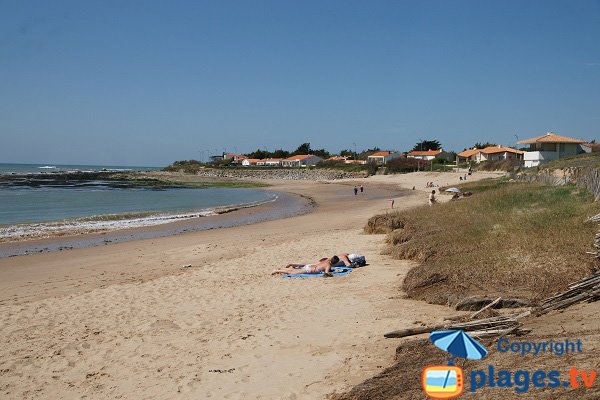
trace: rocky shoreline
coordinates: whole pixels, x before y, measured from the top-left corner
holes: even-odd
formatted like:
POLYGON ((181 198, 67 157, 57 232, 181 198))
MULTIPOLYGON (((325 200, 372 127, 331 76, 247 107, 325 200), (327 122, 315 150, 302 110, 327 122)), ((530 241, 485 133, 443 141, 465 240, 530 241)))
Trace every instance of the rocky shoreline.
POLYGON ((295 180, 333 180, 351 178, 363 178, 367 177, 367 172, 353 172, 330 169, 311 168, 259 169, 223 168, 206 168, 197 172, 196 175, 211 178, 249 179, 261 180, 268 179, 295 180))
MULTIPOLYGON (((366 178, 368 175, 366 171, 352 172, 332 169, 302 168, 245 169, 241 168, 204 168, 193 174, 178 171, 179 174, 196 176, 215 179, 264 180, 272 179, 291 180, 333 180, 353 178, 366 178)), ((172 179, 174 173, 161 171, 127 172, 111 172, 107 171, 85 172, 72 172, 26 174, 0 175, 0 185, 14 185, 37 186, 41 184, 73 182, 85 182, 95 180, 120 181, 142 185, 165 183, 156 181, 158 177, 172 179)))

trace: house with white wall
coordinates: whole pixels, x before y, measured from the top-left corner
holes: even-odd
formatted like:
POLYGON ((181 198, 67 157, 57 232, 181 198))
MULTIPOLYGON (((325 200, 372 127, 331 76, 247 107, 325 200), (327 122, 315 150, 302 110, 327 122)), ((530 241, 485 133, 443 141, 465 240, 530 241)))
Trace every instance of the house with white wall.
POLYGON ((259 166, 267 166, 274 167, 281 166, 282 162, 282 158, 265 158, 267 159, 262 159, 257 161, 256 165, 259 166))
POLYGON ((475 162, 475 155, 479 153, 483 149, 476 148, 472 148, 474 149, 468 149, 463 151, 459 153, 457 153, 457 159, 458 163, 471 162, 475 162))
POLYGON ((407 158, 412 158, 419 159, 427 161, 431 161, 435 159, 442 158, 447 159, 448 154, 442 150, 428 150, 426 151, 412 151, 407 154, 407 158))
POLYGON ((241 165, 244 166, 255 166, 258 164, 256 163, 262 160, 258 159, 251 159, 245 158, 247 159, 242 160, 241 165))
POLYGON ((296 155, 282 160, 281 165, 285 167, 300 167, 313 166, 322 161, 323 161, 323 158, 313 155, 296 155))
POLYGON ((385 165, 391 160, 397 158, 401 158, 402 154, 394 152, 388 151, 381 151, 370 155, 366 158, 368 162, 373 162, 379 165, 385 165))
POLYGON ((511 160, 522 161, 524 152, 510 147, 502 146, 491 146, 481 149, 472 149, 466 150, 457 154, 458 163, 465 162, 472 162, 479 163, 485 161, 494 161, 511 160))
POLYGON ((535 167, 549 161, 584 153, 592 151, 590 147, 586 145, 586 141, 569 137, 558 135, 553 132, 549 132, 544 135, 519 141, 519 144, 529 145, 529 150, 524 153, 524 167, 535 167))

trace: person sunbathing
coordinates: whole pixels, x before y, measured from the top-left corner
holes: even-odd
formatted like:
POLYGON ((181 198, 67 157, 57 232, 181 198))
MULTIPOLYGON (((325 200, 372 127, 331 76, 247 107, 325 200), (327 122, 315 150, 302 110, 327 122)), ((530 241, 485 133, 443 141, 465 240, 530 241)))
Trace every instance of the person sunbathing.
POLYGON ((316 274, 323 273, 327 276, 331 276, 331 268, 337 264, 338 264, 340 260, 336 255, 330 258, 323 260, 313 264, 304 264, 292 263, 288 264, 283 268, 274 270, 270 275, 283 274, 316 274))
MULTIPOLYGON (((354 253, 341 253, 337 254, 338 260, 337 264, 332 264, 332 266, 342 266, 355 268, 357 267, 366 265, 365 257, 354 253)), ((322 258, 318 261, 320 262, 328 260, 330 258, 322 258)))

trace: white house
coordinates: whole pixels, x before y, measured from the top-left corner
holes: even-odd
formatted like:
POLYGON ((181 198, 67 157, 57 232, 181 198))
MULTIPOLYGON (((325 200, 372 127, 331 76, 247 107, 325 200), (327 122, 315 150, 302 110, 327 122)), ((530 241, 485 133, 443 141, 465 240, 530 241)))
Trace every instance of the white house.
POLYGON ((256 163, 262 160, 258 159, 249 159, 247 158, 243 160, 241 164, 243 165, 241 166, 255 166, 258 164, 256 163))
POLYGON ((287 167, 300 167, 313 166, 323 160, 322 158, 314 155, 296 155, 282 160, 282 166, 287 167))
POLYGON ((374 162, 379 165, 384 165, 391 160, 403 156, 399 153, 388 151, 380 151, 382 152, 377 152, 368 156, 367 159, 368 162, 374 162))
POLYGON ((269 166, 273 167, 274 166, 281 166, 282 163, 282 159, 278 158, 265 158, 267 159, 262 159, 257 161, 256 164, 258 166, 269 166))
POLYGON ((583 140, 557 135, 551 131, 541 136, 519 141, 518 144, 527 144, 531 147, 524 154, 524 167, 535 167, 546 162, 583 153, 590 152, 591 148, 585 145, 587 143, 583 140))
POLYGON ((460 163, 466 162, 475 161, 475 156, 483 149, 474 148, 472 149, 465 150, 457 154, 457 161, 460 163))
POLYGON ((457 154, 459 162, 464 161, 472 161, 478 163, 485 161, 517 160, 520 161, 523 159, 523 153, 525 152, 510 147, 500 146, 491 146, 481 149, 470 149, 457 154))
POLYGON ((407 158, 414 158, 429 161, 433 160, 437 158, 445 158, 447 159, 448 154, 442 150, 428 150, 426 151, 412 151, 408 153, 407 154, 407 158))

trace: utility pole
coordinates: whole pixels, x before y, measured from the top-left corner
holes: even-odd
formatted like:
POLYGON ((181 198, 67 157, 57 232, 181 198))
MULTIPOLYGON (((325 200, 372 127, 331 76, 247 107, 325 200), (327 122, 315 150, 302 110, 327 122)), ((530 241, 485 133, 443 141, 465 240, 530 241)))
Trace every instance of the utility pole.
POLYGON ((354 148, 354 160, 357 160, 357 149, 356 144, 357 143, 353 142, 354 148))

